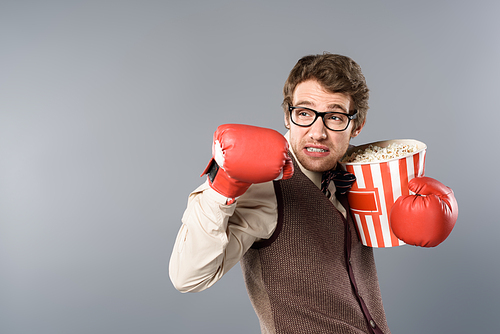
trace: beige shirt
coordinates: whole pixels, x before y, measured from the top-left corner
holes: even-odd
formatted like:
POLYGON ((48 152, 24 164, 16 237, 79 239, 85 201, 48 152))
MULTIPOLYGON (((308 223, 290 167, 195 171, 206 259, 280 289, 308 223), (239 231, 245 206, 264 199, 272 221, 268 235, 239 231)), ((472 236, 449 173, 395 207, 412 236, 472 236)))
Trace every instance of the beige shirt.
MULTIPOLYGON (((213 190, 207 181, 189 195, 187 207, 182 218, 182 225, 178 234, 170 260, 169 269, 170 278, 176 289, 182 292, 194 292, 201 291, 213 285, 231 268, 239 261, 254 242, 269 238, 273 233, 277 224, 277 203, 272 182, 251 185, 249 189, 231 205, 226 205, 227 198, 213 190)), ((298 163, 301 171, 320 189, 322 174, 317 172, 311 172, 298 163)), ((332 181, 329 186, 330 200, 345 217, 346 211, 335 197, 335 186, 332 181)), ((289 141, 289 133, 285 133, 285 138, 289 141)))

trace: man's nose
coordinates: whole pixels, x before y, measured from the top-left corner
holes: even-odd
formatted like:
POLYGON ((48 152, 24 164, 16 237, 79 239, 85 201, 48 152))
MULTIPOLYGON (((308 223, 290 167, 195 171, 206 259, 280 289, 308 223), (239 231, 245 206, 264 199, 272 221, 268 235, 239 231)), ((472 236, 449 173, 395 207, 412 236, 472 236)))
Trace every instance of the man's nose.
POLYGON ((324 124, 323 119, 322 117, 318 117, 315 121, 310 127, 310 135, 312 139, 317 140, 321 140, 326 139, 327 135, 327 129, 324 124))

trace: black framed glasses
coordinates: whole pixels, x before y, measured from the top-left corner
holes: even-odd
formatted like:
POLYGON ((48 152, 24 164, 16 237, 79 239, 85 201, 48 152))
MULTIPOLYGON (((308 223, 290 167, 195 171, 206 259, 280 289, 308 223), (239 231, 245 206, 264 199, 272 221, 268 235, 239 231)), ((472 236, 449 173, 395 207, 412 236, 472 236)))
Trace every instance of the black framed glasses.
POLYGON ((350 121, 357 118, 357 110, 354 110, 354 114, 349 114, 338 112, 318 112, 310 108, 305 107, 301 107, 289 106, 288 109, 290 113, 290 118, 294 124, 303 127, 309 127, 315 122, 318 117, 321 117, 324 124, 327 128, 333 131, 342 131, 346 130, 350 123, 350 121))

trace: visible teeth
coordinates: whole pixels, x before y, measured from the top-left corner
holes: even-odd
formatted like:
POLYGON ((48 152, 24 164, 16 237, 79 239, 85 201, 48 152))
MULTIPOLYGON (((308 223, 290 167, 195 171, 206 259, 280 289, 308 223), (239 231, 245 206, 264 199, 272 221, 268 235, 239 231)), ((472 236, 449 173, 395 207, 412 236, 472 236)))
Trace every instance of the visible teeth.
POLYGON ((307 149, 306 147, 307 151, 312 152, 326 152, 326 150, 318 148, 307 147, 307 149))

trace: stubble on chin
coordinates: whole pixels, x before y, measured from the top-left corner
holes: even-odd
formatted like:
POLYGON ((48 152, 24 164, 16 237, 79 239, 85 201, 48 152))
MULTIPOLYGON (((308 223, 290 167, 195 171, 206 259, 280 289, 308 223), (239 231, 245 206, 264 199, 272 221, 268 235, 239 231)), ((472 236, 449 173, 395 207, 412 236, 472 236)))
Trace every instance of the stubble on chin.
POLYGON ((306 169, 313 172, 319 172, 321 173, 329 170, 333 168, 337 165, 337 160, 332 160, 320 158, 315 159, 308 156, 302 153, 298 154, 296 152, 296 156, 301 165, 306 169))

